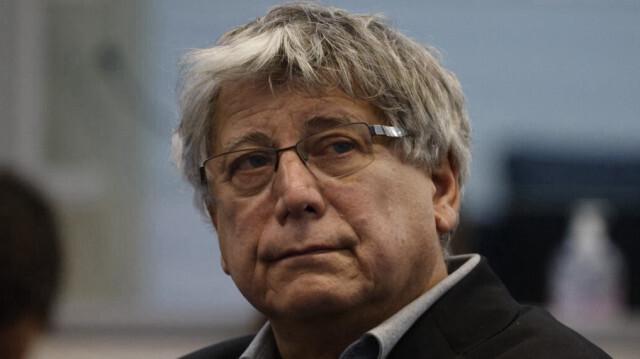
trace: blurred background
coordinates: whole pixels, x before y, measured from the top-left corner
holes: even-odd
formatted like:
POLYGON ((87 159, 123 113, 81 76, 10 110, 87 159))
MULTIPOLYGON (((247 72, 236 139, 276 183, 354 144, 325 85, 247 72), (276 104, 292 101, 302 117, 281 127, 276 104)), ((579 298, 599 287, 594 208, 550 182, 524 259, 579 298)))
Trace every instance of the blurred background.
MULTIPOLYGON (((212 45, 226 31, 265 13, 277 1, 63 0, 1 0, 0 5, 0 161, 37 183, 52 200, 58 213, 65 254, 65 273, 52 329, 36 345, 31 358, 172 358, 225 337, 253 331, 260 319, 220 269, 216 238, 211 226, 192 207, 192 190, 179 178, 170 161, 170 137, 177 123, 176 89, 179 57, 191 49, 212 45)), ((457 74, 465 90, 474 131, 472 172, 462 208, 461 227, 454 244, 457 251, 485 254, 518 300, 545 306, 617 358, 636 358, 640 352, 640 40, 640 0, 406 1, 337 0, 323 2, 358 12, 382 12, 388 14, 397 28, 420 42, 432 44, 441 50, 445 66, 457 74), (570 289, 563 283, 587 283, 570 289), (584 288, 600 288, 595 295, 584 288)))

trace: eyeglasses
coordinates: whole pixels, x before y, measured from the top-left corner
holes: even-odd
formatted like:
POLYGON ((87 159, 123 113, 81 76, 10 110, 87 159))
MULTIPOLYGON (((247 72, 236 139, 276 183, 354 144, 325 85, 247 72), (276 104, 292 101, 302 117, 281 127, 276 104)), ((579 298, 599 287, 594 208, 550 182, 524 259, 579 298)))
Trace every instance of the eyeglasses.
POLYGON ((248 197, 257 194, 272 180, 278 169, 280 153, 286 151, 294 149, 301 160, 316 177, 335 178, 340 178, 348 176, 362 169, 374 161, 373 145, 373 136, 380 136, 398 138, 408 135, 405 130, 394 127, 379 125, 371 125, 361 122, 336 126, 311 135, 298 141, 295 145, 279 149, 267 148, 255 148, 236 150, 220 154, 207 158, 199 169, 202 183, 208 186, 210 192, 215 194, 220 187, 228 183, 238 196, 248 197))

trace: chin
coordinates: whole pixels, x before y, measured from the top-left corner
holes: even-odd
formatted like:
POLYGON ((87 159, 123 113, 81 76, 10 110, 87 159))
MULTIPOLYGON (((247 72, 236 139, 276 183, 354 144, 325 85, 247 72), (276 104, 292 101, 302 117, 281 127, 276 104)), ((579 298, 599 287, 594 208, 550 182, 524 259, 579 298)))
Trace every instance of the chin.
POLYGON ((365 297, 361 290, 357 290, 354 286, 343 285, 339 288, 316 285, 309 285, 296 288, 287 288, 285 292, 279 294, 272 303, 265 302, 266 311, 264 312, 268 317, 272 315, 275 317, 286 317, 294 319, 310 319, 320 316, 326 318, 327 316, 340 315, 362 305, 365 297), (345 288, 351 289, 345 292, 345 288))

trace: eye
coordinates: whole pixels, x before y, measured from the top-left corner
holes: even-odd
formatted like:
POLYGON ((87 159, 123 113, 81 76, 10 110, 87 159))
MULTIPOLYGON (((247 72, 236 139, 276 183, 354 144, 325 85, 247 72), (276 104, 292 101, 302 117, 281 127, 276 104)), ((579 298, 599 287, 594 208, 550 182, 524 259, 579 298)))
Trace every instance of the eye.
POLYGON ((355 145, 352 141, 348 141, 342 140, 341 141, 337 141, 331 144, 331 146, 330 146, 336 153, 341 154, 351 151, 355 149, 355 145))
POLYGON ((327 159, 331 158, 336 159, 341 158, 345 159, 351 155, 361 150, 361 146, 355 138, 345 133, 331 134, 325 134, 324 136, 312 137, 308 139, 305 148, 305 152, 314 157, 327 159))
POLYGON ((350 136, 344 134, 335 135, 326 137, 322 139, 315 144, 317 150, 316 155, 332 156, 338 156, 348 154, 351 152, 358 151, 360 147, 358 141, 350 136))
POLYGON ((273 156, 266 152, 252 152, 240 156, 233 161, 230 168, 232 173, 239 171, 250 171, 255 170, 262 169, 268 166, 273 163, 273 156))

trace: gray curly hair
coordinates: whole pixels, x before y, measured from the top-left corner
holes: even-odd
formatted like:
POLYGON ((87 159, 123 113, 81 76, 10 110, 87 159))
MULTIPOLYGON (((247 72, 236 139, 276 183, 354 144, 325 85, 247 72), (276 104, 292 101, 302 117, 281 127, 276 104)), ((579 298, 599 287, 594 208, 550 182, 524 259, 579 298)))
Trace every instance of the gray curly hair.
MULTIPOLYGON (((259 81, 271 86, 283 84, 292 90, 310 96, 317 96, 332 88, 338 88, 354 98, 366 101, 380 110, 388 124, 408 130, 413 135, 401 139, 401 152, 408 163, 431 170, 448 158, 457 172, 461 192, 468 177, 471 157, 470 144, 471 131, 461 87, 455 75, 441 66, 439 53, 432 47, 419 44, 393 29, 382 14, 351 14, 344 10, 306 2, 295 2, 276 6, 264 16, 230 31, 221 37, 216 46, 192 51, 183 57, 181 64, 182 79, 179 103, 181 110, 181 121, 172 138, 174 161, 182 176, 195 187, 195 204, 203 212, 206 205, 214 205, 214 199, 200 179, 199 169, 214 147, 213 119, 220 90, 225 84, 247 81, 259 81)), ((447 248, 451 233, 441 234, 442 248, 447 248)))

